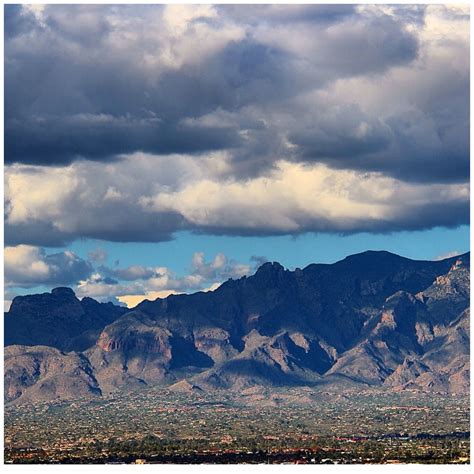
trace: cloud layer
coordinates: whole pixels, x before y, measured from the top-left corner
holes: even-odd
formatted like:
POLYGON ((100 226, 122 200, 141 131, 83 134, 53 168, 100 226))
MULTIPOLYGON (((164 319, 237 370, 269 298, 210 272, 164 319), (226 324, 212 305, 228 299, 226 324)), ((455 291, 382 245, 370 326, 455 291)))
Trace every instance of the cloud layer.
POLYGON ((234 6, 65 5, 35 6, 5 6, 5 81, 6 241, 8 245, 58 246, 82 237, 118 241, 164 241, 180 230, 232 235, 267 235, 309 232, 381 232, 461 225, 469 222, 469 8, 461 6, 248 5, 234 6))
POLYGON ((80 162, 64 168, 12 165, 6 170, 5 184, 7 224, 5 230, 6 241, 11 245, 26 243, 33 245, 60 245, 79 237, 121 241, 157 241, 170 239, 174 232, 181 230, 231 235, 274 235, 322 232, 352 233, 361 231, 384 232, 408 229, 417 230, 439 226, 454 227, 469 221, 469 183, 409 183, 377 173, 366 173, 350 170, 334 170, 323 164, 298 164, 280 160, 267 175, 240 180, 228 175, 229 165, 225 156, 218 154, 204 159, 187 156, 173 156, 156 163, 154 156, 135 155, 119 162, 106 165, 80 162))
POLYGON ((215 150, 230 150, 236 174, 256 174, 279 158, 326 163, 331 166, 380 171, 405 179, 427 181, 466 180, 469 166, 469 8, 448 6, 256 6, 48 6, 33 9, 14 5, 6 7, 5 84, 6 161, 36 164, 67 164, 79 158, 104 161, 139 151, 157 155, 176 153, 200 154, 215 150))

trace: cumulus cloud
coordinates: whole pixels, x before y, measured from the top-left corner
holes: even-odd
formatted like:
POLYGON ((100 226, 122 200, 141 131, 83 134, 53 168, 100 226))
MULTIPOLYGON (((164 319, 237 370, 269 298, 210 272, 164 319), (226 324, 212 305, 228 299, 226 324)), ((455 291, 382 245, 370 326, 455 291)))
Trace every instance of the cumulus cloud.
POLYGON ((125 268, 117 268, 113 269, 108 267, 102 266, 98 269, 106 274, 122 280, 131 281, 150 278, 160 276, 160 268, 145 267, 138 265, 132 265, 125 268))
POLYGON ((171 294, 186 293, 198 291, 211 291, 217 288, 222 282, 231 278, 236 279, 253 272, 257 268, 253 265, 239 263, 219 252, 210 262, 206 262, 204 252, 194 252, 192 259, 189 274, 180 277, 168 267, 150 267, 134 265, 123 268, 111 268, 104 266, 99 267, 96 272, 78 283, 76 293, 80 296, 87 296, 94 297, 100 300, 108 300, 112 297, 116 297, 120 301, 130 307, 135 305, 146 298, 150 299, 163 298, 171 294))
POLYGON ((187 128, 181 121, 190 112, 199 114, 216 106, 220 98, 210 96, 215 86, 211 81, 203 81, 203 93, 196 93, 196 88, 200 86, 203 64, 210 56, 218 54, 230 42, 239 40, 244 34, 244 29, 227 22, 209 22, 213 17, 213 6, 156 6, 128 7, 79 5, 75 6, 45 6, 32 28, 22 29, 16 26, 20 18, 27 17, 23 9, 8 9, 7 21, 19 34, 7 36, 8 50, 6 87, 9 91, 6 107, 6 161, 41 164, 68 163, 76 159, 109 160, 121 154, 140 150, 157 153, 190 152, 195 153, 234 146, 239 139, 237 131, 202 127, 187 128), (22 80, 26 75, 35 78, 34 84, 22 80), (197 59, 201 66, 195 71, 197 59))
POLYGON ((307 232, 327 232, 350 233, 363 231, 386 232, 406 229, 418 230, 441 226, 453 227, 469 222, 469 183, 409 183, 377 173, 332 169, 322 164, 299 164, 283 160, 276 162, 272 171, 263 176, 240 180, 228 175, 225 155, 199 161, 191 156, 179 156, 154 164, 154 157, 135 155, 118 163, 88 165, 80 162, 66 168, 36 167, 17 165, 7 167, 5 172, 6 218, 5 237, 10 245, 21 243, 48 245, 52 239, 59 243, 79 237, 121 241, 160 241, 170 239, 174 232, 182 230, 231 235, 264 235, 295 234, 307 232), (104 198, 112 188, 120 191, 113 200, 104 198), (27 231, 34 223, 37 233, 27 231))
POLYGON ((306 166, 281 161, 271 175, 243 181, 227 181, 203 180, 191 183, 174 192, 159 192, 154 197, 141 199, 144 210, 178 212, 195 228, 217 233, 249 234, 253 235, 268 234, 299 233, 309 231, 357 232, 362 230, 380 232, 401 229, 422 229, 432 226, 435 210, 443 209, 436 218, 441 225, 454 226, 467 222, 469 203, 469 185, 415 185, 403 182, 375 173, 361 173, 345 170, 335 171, 323 165, 306 166))
POLYGON ((323 91, 312 91, 302 97, 297 118, 289 126, 289 141, 296 146, 295 152, 304 160, 324 162, 333 167, 378 171, 409 181, 432 182, 467 181, 469 176, 469 34, 466 28, 467 17, 462 7, 450 9, 441 5, 431 5, 424 10, 423 27, 417 28, 419 40, 418 58, 408 66, 394 68, 382 76, 365 75, 337 80, 323 91), (315 107, 321 112, 315 115, 307 111, 315 107))
MULTIPOLYGON (((208 262, 203 252, 195 252, 192 257, 188 273, 180 276, 168 267, 134 265, 111 268, 105 265, 95 266, 70 251, 48 254, 44 248, 26 245, 19 245, 14 247, 6 247, 4 252, 6 285, 5 302, 7 307, 15 294, 14 288, 30 288, 40 286, 50 287, 59 286, 73 286, 78 297, 91 297, 103 301, 119 301, 130 306, 133 301, 140 301, 146 298, 162 298, 172 294, 214 290, 223 282, 230 278, 237 279, 256 271, 257 265, 240 263, 219 252, 208 262)), ((100 263, 99 259, 94 263, 100 263)))
MULTIPOLYGON (((174 181, 172 174, 181 172, 180 160, 176 159, 170 173, 153 170, 153 161, 132 158, 123 166, 119 164, 110 166, 99 164, 92 166, 82 162, 66 168, 15 166, 6 169, 7 176, 5 180, 6 218, 5 242, 15 245, 19 243, 36 243, 40 245, 62 245, 81 236, 116 241, 157 241, 170 240, 172 233, 182 227, 182 217, 175 213, 164 212, 156 214, 153 219, 145 219, 136 201, 136 193, 140 187, 144 193, 151 192, 156 183, 149 179, 158 175, 163 187, 167 185, 167 179, 174 181), (118 190, 111 200, 111 187, 118 190)), ((167 165, 166 159, 160 168, 162 171, 167 165)))
POLYGON ((47 255, 44 249, 32 246, 24 245, 20 245, 15 247, 6 247, 4 251, 5 278, 7 286, 26 287, 30 287, 40 285, 66 285, 73 284, 86 277, 91 273, 92 269, 91 265, 70 251, 66 251, 47 255))
POLYGON ((228 259, 223 253, 218 253, 211 262, 207 263, 205 261, 205 256, 203 252, 197 252, 193 254, 192 265, 192 275, 200 276, 208 280, 215 279, 239 278, 250 273, 251 267, 247 265, 240 264, 232 260, 230 262, 228 259))

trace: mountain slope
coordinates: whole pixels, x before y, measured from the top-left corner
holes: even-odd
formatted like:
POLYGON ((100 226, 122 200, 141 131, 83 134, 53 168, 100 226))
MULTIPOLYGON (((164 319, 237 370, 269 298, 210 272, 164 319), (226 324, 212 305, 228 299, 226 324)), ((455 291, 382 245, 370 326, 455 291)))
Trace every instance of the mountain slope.
POLYGON ((19 344, 24 345, 45 345, 55 347, 61 350, 84 350, 95 342, 100 331, 107 325, 128 311, 127 308, 116 306, 111 303, 99 303, 91 298, 84 298, 81 302, 70 288, 56 288, 50 293, 15 297, 9 311, 5 316, 5 345, 19 344))
POLYGON ((45 400, 64 399, 73 399, 83 397, 101 396, 101 391, 93 373, 92 367, 85 356, 75 353, 66 354, 54 348, 43 346, 26 347, 26 346, 13 345, 5 348, 4 355, 5 360, 4 367, 4 396, 6 401, 18 400, 23 402, 28 401, 32 402, 45 400))
POLYGON ((344 384, 395 390, 410 389, 465 392, 469 389, 469 254, 440 261, 415 261, 385 252, 364 252, 331 265, 313 264, 302 270, 287 271, 279 263, 266 263, 252 276, 226 282, 213 292, 171 296, 153 301, 144 301, 132 310, 100 304, 90 299, 77 300, 71 290, 57 289, 50 294, 17 298, 6 316, 6 343, 47 344, 63 350, 81 351, 103 393, 157 385, 214 389, 240 390, 255 386, 289 386, 334 387, 342 391, 344 384))

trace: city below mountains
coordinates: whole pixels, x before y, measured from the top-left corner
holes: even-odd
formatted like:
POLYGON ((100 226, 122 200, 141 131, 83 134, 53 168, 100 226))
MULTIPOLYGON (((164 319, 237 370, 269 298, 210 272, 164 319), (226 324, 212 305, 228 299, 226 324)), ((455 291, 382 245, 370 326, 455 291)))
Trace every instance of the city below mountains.
POLYGON ((469 393, 469 344, 470 264, 469 253, 439 261, 415 261, 386 252, 370 251, 348 257, 334 264, 311 264, 304 269, 286 270, 278 263, 265 263, 251 276, 225 282, 217 290, 142 302, 132 310, 87 298, 79 300, 70 288, 56 288, 50 293, 16 297, 5 317, 5 401, 17 403, 106 396, 117 391, 127 391, 150 387, 166 387, 170 390, 184 392, 224 390, 235 392, 302 387, 341 394, 354 390, 416 390, 438 393, 469 393))

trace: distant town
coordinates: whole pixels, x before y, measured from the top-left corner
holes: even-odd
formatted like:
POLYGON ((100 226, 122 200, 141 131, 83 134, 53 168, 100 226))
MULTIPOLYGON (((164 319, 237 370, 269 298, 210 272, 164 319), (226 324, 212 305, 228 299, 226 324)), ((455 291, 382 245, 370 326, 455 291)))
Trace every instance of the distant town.
POLYGON ((174 393, 168 390, 153 389, 101 399, 42 403, 33 405, 7 406, 5 413, 5 463, 279 463, 312 464, 391 463, 470 463, 469 400, 467 396, 445 395, 431 395, 407 391, 399 393, 355 393, 342 396, 291 389, 233 395, 224 392, 210 396, 202 393, 174 393))

